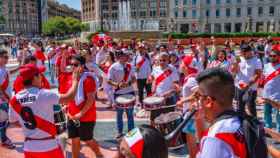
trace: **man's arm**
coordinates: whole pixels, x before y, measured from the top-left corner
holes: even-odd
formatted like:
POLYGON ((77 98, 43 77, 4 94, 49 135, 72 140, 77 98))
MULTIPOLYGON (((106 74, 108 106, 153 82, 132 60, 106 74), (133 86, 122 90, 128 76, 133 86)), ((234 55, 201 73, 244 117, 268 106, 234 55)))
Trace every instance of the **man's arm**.
POLYGON ((87 99, 84 106, 79 113, 78 113, 74 116, 71 117, 70 115, 71 120, 72 119, 78 120, 79 119, 91 108, 95 100, 95 92, 90 92, 92 93, 88 93, 86 97, 87 97, 87 99))
POLYGON ((75 69, 73 72, 73 80, 71 88, 70 88, 66 94, 60 94, 59 101, 60 104, 65 104, 72 100, 75 96, 77 90, 80 74, 81 68, 77 68, 79 69, 75 69))

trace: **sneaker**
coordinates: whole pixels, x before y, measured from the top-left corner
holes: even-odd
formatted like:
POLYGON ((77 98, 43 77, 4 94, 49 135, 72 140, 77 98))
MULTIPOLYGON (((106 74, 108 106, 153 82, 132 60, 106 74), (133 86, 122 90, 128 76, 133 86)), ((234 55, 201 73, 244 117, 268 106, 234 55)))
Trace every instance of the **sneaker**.
POLYGON ((3 146, 9 149, 14 149, 16 147, 15 144, 14 145, 10 139, 8 139, 4 142, 2 142, 2 146, 3 146))

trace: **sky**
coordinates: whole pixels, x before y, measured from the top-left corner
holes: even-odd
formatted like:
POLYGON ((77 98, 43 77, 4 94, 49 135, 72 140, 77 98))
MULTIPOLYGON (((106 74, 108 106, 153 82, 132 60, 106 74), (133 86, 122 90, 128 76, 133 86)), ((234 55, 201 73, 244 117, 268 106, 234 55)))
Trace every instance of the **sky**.
POLYGON ((65 4, 72 8, 79 10, 81 10, 81 0, 56 0, 61 4, 65 4))

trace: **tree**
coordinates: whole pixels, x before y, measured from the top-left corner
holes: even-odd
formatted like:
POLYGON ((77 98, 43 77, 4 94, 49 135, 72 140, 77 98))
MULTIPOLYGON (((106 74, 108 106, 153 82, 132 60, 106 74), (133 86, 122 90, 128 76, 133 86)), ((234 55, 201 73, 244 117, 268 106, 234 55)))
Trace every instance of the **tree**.
POLYGON ((62 34, 60 35, 69 34, 78 33, 85 30, 88 30, 89 26, 86 24, 82 24, 80 20, 70 17, 62 18, 64 17, 52 17, 54 18, 50 18, 47 22, 43 24, 43 33, 46 35, 55 35, 62 34))
POLYGON ((0 17, 0 24, 5 24, 6 19, 5 18, 2 14, 0 17))

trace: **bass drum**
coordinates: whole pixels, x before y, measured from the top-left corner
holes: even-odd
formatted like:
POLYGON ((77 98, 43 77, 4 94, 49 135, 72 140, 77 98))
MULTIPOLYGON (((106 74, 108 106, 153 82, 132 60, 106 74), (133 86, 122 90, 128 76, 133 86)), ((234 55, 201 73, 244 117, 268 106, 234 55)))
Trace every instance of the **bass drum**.
MULTIPOLYGON (((155 128, 157 129, 165 136, 169 134, 176 129, 176 128, 182 121, 182 117, 181 113, 177 112, 169 112, 171 113, 163 114, 162 114, 155 119, 155 128)), ((173 138, 168 142, 168 148, 171 149, 177 149, 181 148, 185 146, 185 144, 182 133, 181 132, 173 138)))

